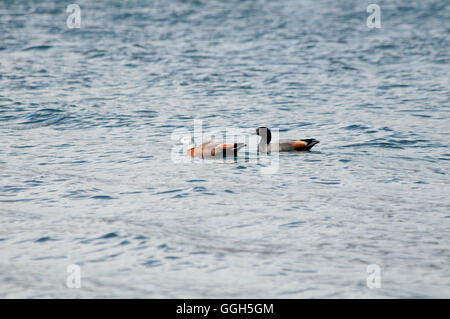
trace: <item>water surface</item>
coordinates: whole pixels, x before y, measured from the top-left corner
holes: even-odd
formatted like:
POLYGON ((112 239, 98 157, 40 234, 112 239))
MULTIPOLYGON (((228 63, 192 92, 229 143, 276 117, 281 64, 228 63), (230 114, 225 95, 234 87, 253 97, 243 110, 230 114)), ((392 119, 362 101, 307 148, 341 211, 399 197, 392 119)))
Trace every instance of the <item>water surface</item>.
POLYGON ((65 1, 8 1, 0 3, 0 297, 50 298, 97 297, 309 298, 450 297, 449 180, 449 63, 450 5, 445 1, 380 1, 382 29, 367 28, 365 1, 140 1, 97 1, 77 1, 82 11, 81 29, 68 29, 65 1), (232 128, 251 133, 260 125, 279 129, 282 137, 319 139, 321 143, 308 153, 279 155, 279 168, 273 175, 260 173, 268 159, 249 150, 234 161, 173 162, 173 132, 193 129, 194 120, 203 120, 204 130, 217 131, 232 128), (382 288, 370 290, 366 285, 367 265, 378 264, 382 271, 382 288), (67 266, 74 263, 81 266, 82 289, 66 288, 67 266))

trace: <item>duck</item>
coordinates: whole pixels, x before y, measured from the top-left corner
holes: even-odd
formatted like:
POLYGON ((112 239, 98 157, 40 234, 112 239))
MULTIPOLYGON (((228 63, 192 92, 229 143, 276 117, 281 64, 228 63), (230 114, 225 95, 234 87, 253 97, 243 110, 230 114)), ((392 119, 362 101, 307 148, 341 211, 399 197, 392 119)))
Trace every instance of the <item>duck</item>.
POLYGON ((238 151, 247 145, 244 143, 227 143, 212 141, 204 142, 199 146, 195 147, 193 142, 192 137, 183 137, 180 139, 180 143, 188 146, 188 150, 186 151, 186 155, 192 157, 225 157, 232 156, 236 157, 238 151))
POLYGON ((309 151, 312 147, 321 141, 314 139, 293 139, 276 141, 271 143, 272 135, 270 129, 266 127, 258 127, 256 130, 256 135, 261 136, 261 139, 259 143, 257 148, 259 152, 268 152, 266 153, 275 152, 279 152, 302 151, 309 151))

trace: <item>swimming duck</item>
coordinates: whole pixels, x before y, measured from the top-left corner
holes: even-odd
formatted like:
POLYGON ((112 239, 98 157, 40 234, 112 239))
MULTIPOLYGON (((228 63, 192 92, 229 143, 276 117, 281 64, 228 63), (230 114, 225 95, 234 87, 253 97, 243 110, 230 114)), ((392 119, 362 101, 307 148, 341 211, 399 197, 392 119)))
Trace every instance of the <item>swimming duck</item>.
POLYGON ((188 146, 188 149, 186 153, 187 156, 196 157, 218 157, 237 156, 238 151, 246 145, 243 143, 222 143, 218 142, 210 141, 203 143, 199 146, 195 147, 193 141, 191 137, 183 137, 180 139, 180 143, 188 146))
POLYGON ((265 127, 258 127, 256 130, 256 134, 262 137, 258 145, 258 151, 263 152, 279 152, 300 151, 309 150, 315 145, 319 143, 319 141, 314 139, 284 140, 277 141, 271 143, 272 134, 269 128, 265 127))

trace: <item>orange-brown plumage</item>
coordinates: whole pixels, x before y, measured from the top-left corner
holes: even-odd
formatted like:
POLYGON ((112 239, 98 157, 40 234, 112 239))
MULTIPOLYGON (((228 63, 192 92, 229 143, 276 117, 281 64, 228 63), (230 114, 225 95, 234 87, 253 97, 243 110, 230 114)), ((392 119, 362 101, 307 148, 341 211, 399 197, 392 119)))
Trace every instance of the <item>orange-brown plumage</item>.
POLYGON ((199 146, 189 149, 186 154, 187 156, 196 157, 222 156, 224 157, 232 155, 236 156, 239 149, 246 145, 242 143, 233 143, 235 144, 227 143, 210 142, 206 142, 199 146))
POLYGON ((307 143, 303 141, 295 141, 292 143, 292 147, 295 149, 298 149, 303 148, 307 146, 307 143))

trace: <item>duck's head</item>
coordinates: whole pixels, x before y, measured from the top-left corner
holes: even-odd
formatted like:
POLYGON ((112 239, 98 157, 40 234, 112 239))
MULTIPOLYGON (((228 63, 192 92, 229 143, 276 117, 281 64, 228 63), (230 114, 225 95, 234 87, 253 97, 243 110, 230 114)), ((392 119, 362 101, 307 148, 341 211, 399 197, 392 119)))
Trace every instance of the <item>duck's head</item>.
POLYGON ((192 136, 183 136, 178 140, 178 144, 180 144, 188 147, 189 148, 194 146, 194 142, 192 136))
POLYGON ((269 144, 271 140, 271 136, 272 137, 270 129, 266 127, 258 127, 256 130, 256 135, 261 136, 261 142, 263 142, 263 141, 267 144, 269 144))

